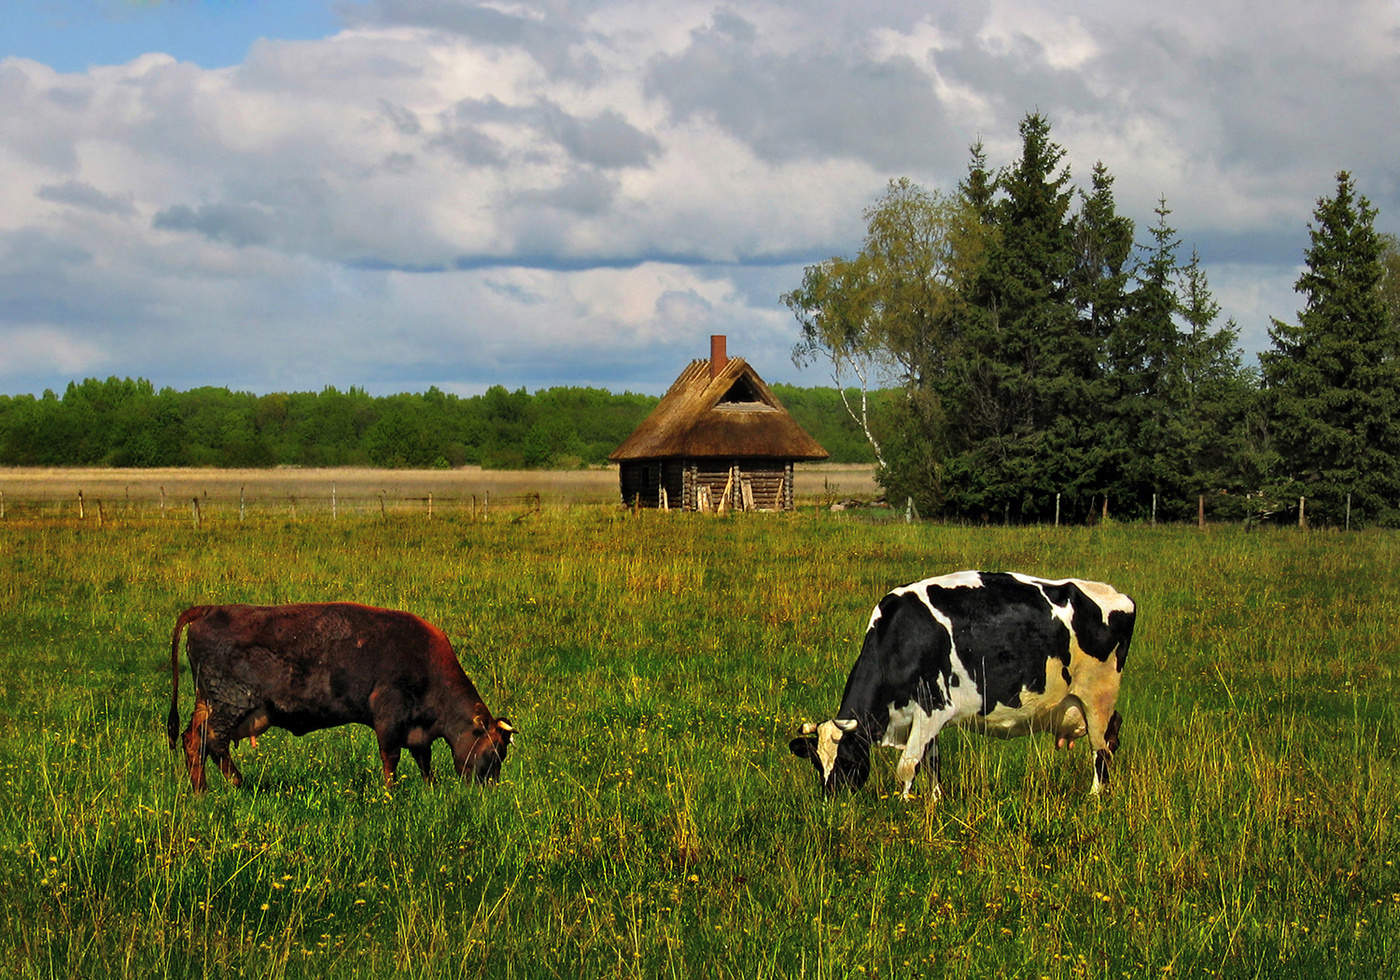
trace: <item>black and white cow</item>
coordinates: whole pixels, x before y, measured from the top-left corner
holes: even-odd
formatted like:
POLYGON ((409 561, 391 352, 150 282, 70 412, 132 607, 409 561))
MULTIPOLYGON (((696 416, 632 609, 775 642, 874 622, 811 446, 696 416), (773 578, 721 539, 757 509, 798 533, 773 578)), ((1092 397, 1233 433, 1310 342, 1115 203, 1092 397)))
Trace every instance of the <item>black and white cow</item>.
POLYGON ((916 582, 889 592, 873 610, 860 655, 850 673, 836 717, 818 724, 807 723, 789 746, 793 754, 813 761, 825 792, 862 786, 870 774, 870 746, 876 744, 903 749, 895 770, 907 799, 921 761, 931 769, 934 799, 940 795, 936 736, 945 725, 957 723, 1003 739, 1045 730, 1054 734, 1059 748, 1087 734, 1093 751, 1093 794, 1107 784, 1109 763, 1117 747, 1121 717, 1114 707, 1136 617, 1134 601, 1106 584, 1075 579, 1045 580, 1021 574, 964 571, 916 582))

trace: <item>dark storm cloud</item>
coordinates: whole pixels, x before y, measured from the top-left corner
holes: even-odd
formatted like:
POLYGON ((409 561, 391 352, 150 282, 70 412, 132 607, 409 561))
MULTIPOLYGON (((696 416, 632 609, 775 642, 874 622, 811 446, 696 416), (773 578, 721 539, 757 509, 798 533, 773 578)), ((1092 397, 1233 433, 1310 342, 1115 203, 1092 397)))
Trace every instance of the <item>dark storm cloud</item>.
POLYGON ((864 55, 857 46, 818 46, 783 54, 759 49, 755 26, 736 14, 720 13, 705 27, 692 31, 689 45, 680 54, 656 56, 647 67, 644 84, 647 94, 664 100, 675 120, 709 119, 751 147, 760 158, 778 163, 839 157, 861 160, 888 172, 905 172, 961 159, 967 134, 950 132, 946 111, 935 94, 931 77, 910 58, 877 59, 864 55))

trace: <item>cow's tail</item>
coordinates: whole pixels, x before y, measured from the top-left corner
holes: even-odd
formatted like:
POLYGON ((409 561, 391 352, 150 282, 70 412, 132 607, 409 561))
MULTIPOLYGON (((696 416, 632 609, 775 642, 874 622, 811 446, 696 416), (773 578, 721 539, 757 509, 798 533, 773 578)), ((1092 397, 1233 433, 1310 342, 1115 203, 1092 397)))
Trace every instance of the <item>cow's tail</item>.
POLYGON ((178 618, 173 630, 171 644, 172 695, 167 722, 167 733, 170 746, 173 750, 178 743, 180 725, 178 707, 179 652, 181 633, 188 624, 204 617, 212 607, 206 606, 196 606, 185 610, 178 618))

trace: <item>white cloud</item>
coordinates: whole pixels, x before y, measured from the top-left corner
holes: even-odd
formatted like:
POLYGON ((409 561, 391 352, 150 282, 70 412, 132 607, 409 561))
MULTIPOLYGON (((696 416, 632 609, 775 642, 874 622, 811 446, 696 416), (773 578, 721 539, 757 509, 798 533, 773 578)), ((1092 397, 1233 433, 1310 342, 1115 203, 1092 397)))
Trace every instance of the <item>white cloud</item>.
POLYGON ((1292 285, 1315 198, 1331 192, 1336 169, 1351 169, 1388 230, 1400 229, 1400 136, 1383 122, 1400 95, 1400 9, 1383 0, 1349 3, 1341 13, 1296 0, 1268 8, 1193 0, 1167 8, 993 0, 938 10, 907 2, 786 4, 583 0, 536 4, 377 0, 347 6, 345 30, 319 41, 258 41, 241 64, 211 71, 162 53, 66 75, 22 57, 0 60, 0 332, 14 342, 0 354, 0 391, 38 390, 90 370, 145 376, 162 385, 223 384, 254 388, 444 383, 533 387, 570 379, 650 390, 666 387, 684 361, 704 353, 704 332, 726 332, 771 381, 797 377, 787 358, 795 326, 777 297, 798 282, 802 264, 859 247, 862 211, 895 175, 948 190, 964 175, 968 146, 980 137, 994 166, 1018 152, 1017 124, 1028 110, 1046 112, 1080 182, 1098 159, 1114 174, 1118 206, 1145 231, 1163 194, 1186 252, 1198 245, 1220 301, 1252 350, 1267 342, 1268 316, 1293 317, 1292 285))

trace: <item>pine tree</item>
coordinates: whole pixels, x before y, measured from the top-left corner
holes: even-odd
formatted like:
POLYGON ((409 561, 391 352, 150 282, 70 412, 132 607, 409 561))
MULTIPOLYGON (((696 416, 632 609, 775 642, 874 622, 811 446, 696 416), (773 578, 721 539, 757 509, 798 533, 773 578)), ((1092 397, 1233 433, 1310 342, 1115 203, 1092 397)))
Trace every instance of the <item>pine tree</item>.
POLYGON ((1305 269, 1294 286, 1306 301, 1296 325, 1274 320, 1270 332, 1272 347, 1261 356, 1270 412, 1271 435, 1279 453, 1288 490, 1306 496, 1309 519, 1339 526, 1345 519, 1347 495, 1351 494, 1351 523, 1395 523, 1400 512, 1400 349, 1396 325, 1388 318, 1382 295, 1382 243, 1373 226, 1376 211, 1364 196, 1358 197, 1349 173, 1341 171, 1334 197, 1319 199, 1309 226, 1310 245, 1305 252, 1305 269))

